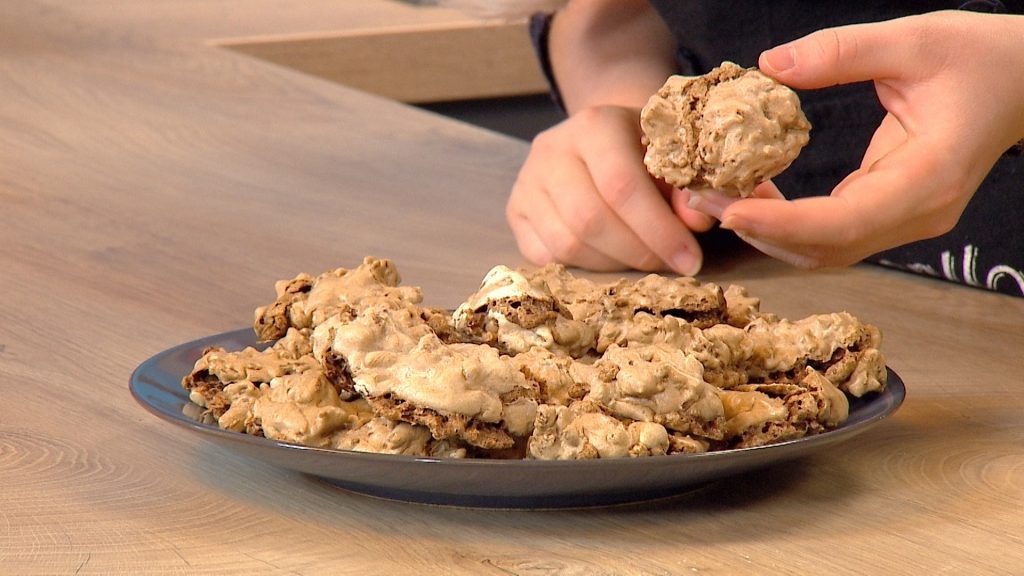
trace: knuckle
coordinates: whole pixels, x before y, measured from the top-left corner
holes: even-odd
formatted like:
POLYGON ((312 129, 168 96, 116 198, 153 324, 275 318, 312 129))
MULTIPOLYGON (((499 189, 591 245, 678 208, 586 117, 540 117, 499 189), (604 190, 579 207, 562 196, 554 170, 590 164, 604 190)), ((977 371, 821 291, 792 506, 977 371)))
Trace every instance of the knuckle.
POLYGON ((583 255, 586 250, 586 246, 579 237, 568 235, 563 235, 556 238, 552 238, 548 247, 552 255, 556 261, 568 264, 576 264, 580 262, 583 255))
POLYGON ((551 255, 543 249, 529 245, 520 244, 520 250, 524 257, 532 264, 538 266, 544 266, 553 262, 554 261, 551 255))
POLYGON ((606 115, 605 108, 599 106, 583 108, 572 117, 576 123, 584 127, 590 127, 603 122, 606 115))
POLYGON ((579 237, 586 238, 590 238, 601 235, 605 229, 606 218, 603 212, 599 207, 592 204, 581 204, 575 207, 576 211, 573 216, 566 221, 572 231, 579 237))
POLYGON ((507 222, 512 225, 521 220, 523 215, 516 202, 514 194, 506 203, 505 208, 505 217, 507 222))
POLYGON ((831 64, 855 61, 860 51, 859 44, 856 34, 844 34, 834 27, 813 33, 812 37, 816 55, 822 63, 831 64))
POLYGON ((964 31, 957 28, 953 21, 941 16, 933 15, 926 24, 919 19, 914 19, 908 23, 903 32, 905 39, 905 44, 914 50, 913 57, 915 62, 927 61, 931 58, 935 58, 950 51, 949 38, 954 37, 963 37, 964 31))
POLYGON ((630 201, 642 184, 632 175, 624 171, 612 171, 603 177, 602 181, 596 183, 601 195, 612 209, 616 212, 620 212, 630 201))
POLYGON ((647 272, 654 272, 662 270, 666 268, 664 262, 655 253, 648 251, 640 256, 635 262, 633 267, 639 270, 647 272))
MULTIPOLYGON (((577 111, 569 120, 573 130, 582 138, 592 139, 599 135, 609 136, 619 134, 626 114, 628 114, 624 109, 613 106, 594 106, 577 111)), ((630 123, 634 117, 628 116, 630 123)), ((637 121, 637 130, 639 130, 639 122, 637 121)))
POLYGON ((505 213, 506 219, 510 222, 521 220, 526 220, 529 212, 525 208, 530 204, 524 197, 528 195, 527 186, 520 176, 514 184, 505 206, 505 213))
POLYGON ((946 180, 945 186, 929 195, 924 207, 923 216, 919 219, 923 223, 921 229, 921 238, 932 238, 943 235, 953 230, 956 226, 968 201, 977 187, 966 175, 954 175, 946 180))
POLYGON ((824 268, 845 266, 856 262, 861 258, 857 256, 863 250, 862 237, 852 232, 838 232, 831 242, 809 245, 805 245, 795 249, 787 260, 795 267, 806 270, 815 270, 824 268))
POLYGON ((556 126, 542 131, 535 135, 531 143, 531 155, 536 153, 545 154, 558 147, 560 140, 558 126, 556 126))

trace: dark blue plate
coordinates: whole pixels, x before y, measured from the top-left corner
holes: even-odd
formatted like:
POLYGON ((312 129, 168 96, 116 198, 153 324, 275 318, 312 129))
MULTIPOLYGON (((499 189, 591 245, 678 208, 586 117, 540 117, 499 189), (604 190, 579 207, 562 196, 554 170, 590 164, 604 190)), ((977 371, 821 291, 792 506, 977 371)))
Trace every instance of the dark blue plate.
POLYGON ((196 412, 180 382, 208 346, 219 346, 232 351, 257 344, 252 329, 242 329, 204 338, 168 349, 144 361, 132 374, 129 387, 135 399, 150 412, 171 423, 197 433, 228 448, 273 465, 314 475, 351 491, 391 499, 441 505, 495 508, 555 508, 604 506, 673 496, 708 482, 819 452, 860 434, 895 412, 905 399, 905 384, 889 368, 887 390, 851 402, 848 422, 833 431, 768 446, 694 454, 600 460, 566 461, 455 459, 376 454, 302 446, 220 429, 214 424, 206 424, 187 414, 196 412))

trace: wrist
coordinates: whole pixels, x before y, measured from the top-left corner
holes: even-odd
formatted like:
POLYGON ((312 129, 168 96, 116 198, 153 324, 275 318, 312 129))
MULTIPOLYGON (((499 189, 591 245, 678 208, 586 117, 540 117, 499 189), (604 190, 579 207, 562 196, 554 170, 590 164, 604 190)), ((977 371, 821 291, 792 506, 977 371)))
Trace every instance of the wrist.
POLYGON ((674 57, 674 42, 665 24, 645 0, 585 0, 570 3, 548 20, 545 38, 550 79, 565 110, 570 114, 586 108, 604 105, 622 106, 639 108, 676 68, 674 57))

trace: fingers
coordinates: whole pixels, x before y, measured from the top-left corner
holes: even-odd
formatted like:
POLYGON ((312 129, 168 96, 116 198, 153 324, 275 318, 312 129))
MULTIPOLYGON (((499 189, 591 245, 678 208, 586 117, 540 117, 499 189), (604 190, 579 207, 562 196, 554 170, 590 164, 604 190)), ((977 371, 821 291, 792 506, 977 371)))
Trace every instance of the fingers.
POLYGON ((560 217, 550 198, 546 194, 532 195, 525 204, 514 191, 506 210, 507 218, 521 252, 531 263, 541 266, 555 261, 594 270, 604 271, 621 270, 628 267, 624 263, 599 252, 578 239, 560 217))
POLYGON ((509 224, 512 229, 520 252, 531 263, 538 266, 542 266, 556 261, 528 220, 517 216, 509 218, 509 224))
MULTIPOLYGON (((549 172, 546 185, 555 193, 549 195, 555 210, 571 234, 592 249, 620 262, 623 266, 640 270, 653 271, 664 269, 666 265, 603 200, 584 163, 579 158, 569 158, 549 172)), ((622 162, 617 158, 608 158, 610 165, 622 162)), ((648 190, 647 194, 654 194, 654 190, 648 190)), ((616 168, 624 171, 629 167, 616 168)))
POLYGON ((561 124, 537 137, 515 183, 506 210, 506 215, 521 251, 532 263, 541 264, 553 261, 598 270, 615 270, 629 268, 651 271, 669 268, 683 275, 696 275, 702 264, 701 250, 688 224, 699 230, 709 228, 712 222, 708 217, 692 211, 682 218, 674 213, 670 188, 663 191, 644 168, 636 111, 616 106, 582 111, 561 124))
MULTIPOLYGON (((572 182, 573 171, 545 170, 532 169, 528 158, 523 171, 513 188, 506 210, 507 219, 523 255, 534 264, 540 265, 555 262, 596 270, 607 271, 632 268, 656 270, 666 267, 650 250, 629 237, 630 232, 617 230, 613 236, 625 242, 624 251, 606 253, 596 248, 577 233, 581 226, 577 212, 570 210, 574 203, 590 206, 604 206, 598 194, 588 186, 589 182, 584 174, 582 182, 572 182), (557 173, 561 175, 553 181, 536 181, 532 175, 541 174, 549 176, 557 173)), ((559 166, 573 166, 571 160, 559 166)))
POLYGON ((919 45, 908 37, 919 34, 919 27, 914 19, 898 19, 885 22, 845 26, 819 30, 794 41, 763 52, 759 59, 759 68, 782 83, 798 88, 822 88, 840 84, 905 76, 909 50, 914 50, 919 45), (897 43, 893 38, 901 38, 897 43))
POLYGON ((887 114, 883 119, 879 127, 874 133, 862 160, 860 169, 868 169, 887 154, 907 141, 907 132, 893 114, 887 114))
POLYGON ((724 209, 739 199, 738 197, 730 196, 714 191, 708 191, 696 192, 690 191, 689 198, 687 204, 688 207, 715 219, 721 219, 724 209))
POLYGON ((598 269, 631 268, 651 271, 670 268, 681 274, 692 275, 698 271, 702 263, 700 248, 686 224, 673 213, 672 208, 642 163, 642 151, 635 110, 607 107, 580 112, 562 125, 538 137, 513 189, 509 217, 518 240, 529 235, 518 231, 528 225, 544 245, 548 256, 556 261, 598 269))
POLYGON ((696 275, 702 264, 702 252, 696 239, 683 221, 676 216, 670 205, 661 194, 643 165, 639 134, 634 114, 623 118, 634 131, 626 138, 584 138, 581 142, 581 156, 603 201, 651 251, 678 273, 686 275, 696 275), (629 163, 608 162, 609 158, 630 158, 635 160, 629 163))
MULTIPOLYGON (((693 191, 688 189, 676 190, 672 198, 672 202, 676 213, 688 223, 690 229, 696 231, 706 231, 713 225, 714 221, 722 219, 724 210, 742 198, 712 190, 693 191)), ((759 184, 754 190, 751 196, 762 198, 783 198, 782 194, 770 180, 759 184)))
POLYGON ((771 180, 760 183, 756 186, 753 191, 752 197, 758 198, 775 199, 786 199, 777 186, 771 180))
MULTIPOLYGON (((533 263, 559 262, 596 270, 620 270, 629 268, 652 271, 674 268, 652 249, 606 200, 591 171, 586 155, 596 153, 605 155, 591 160, 589 164, 600 164, 607 175, 619 175, 637 198, 655 198, 650 204, 671 215, 671 210, 642 164, 634 113, 617 117, 614 113, 584 114, 538 136, 513 188, 506 211, 506 215, 521 251, 533 263), (589 139, 610 143, 603 147, 610 151, 581 149, 581 142, 589 139), (620 153, 624 149, 631 149, 630 153, 620 153)), ((688 261, 687 266, 680 273, 696 272, 688 261)))
POLYGON ((691 201, 694 196, 689 189, 680 189, 672 188, 668 193, 669 200, 675 214, 683 221, 687 228, 694 232, 705 232, 711 229, 717 220, 718 216, 701 210, 697 207, 691 206, 691 201))
POLYGON ((807 269, 820 267, 821 263, 813 259, 805 254, 799 249, 773 244, 768 241, 763 241, 743 232, 737 231, 737 236, 758 250, 767 255, 794 266, 807 269))
POLYGON ((955 226, 967 203, 1008 143, 1019 138, 1022 123, 1019 75, 1007 75, 1005 69, 1021 69, 1019 38, 1024 25, 1011 19, 954 11, 943 11, 876 23, 825 29, 760 54, 760 69, 788 86, 811 89, 861 81, 873 81, 878 98, 887 113, 866 150, 859 169, 845 178, 829 197, 805 199, 789 202, 761 197, 743 200, 721 208, 722 227, 730 228, 762 251, 790 262, 809 267, 848 264, 885 249, 944 233, 955 226))
POLYGON ((813 267, 851 264, 889 247, 945 233, 954 225, 968 198, 971 184, 943 178, 943 167, 931 160, 928 153, 906 144, 866 169, 855 171, 828 197, 807 198, 791 201, 772 198, 754 198, 738 201, 724 210, 721 227, 733 230, 763 252, 803 267, 813 267))

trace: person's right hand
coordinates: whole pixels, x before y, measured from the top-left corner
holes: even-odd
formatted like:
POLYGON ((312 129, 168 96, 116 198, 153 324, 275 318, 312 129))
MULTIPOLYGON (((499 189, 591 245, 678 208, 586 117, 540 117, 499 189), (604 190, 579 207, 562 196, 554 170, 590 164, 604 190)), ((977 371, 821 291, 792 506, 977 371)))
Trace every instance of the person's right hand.
POLYGON ((708 213, 720 217, 722 228, 731 229, 760 251, 795 265, 808 268, 851 264, 887 249, 944 234, 952 229, 999 157, 1024 135, 1024 16, 962 11, 941 11, 879 22, 828 28, 764 52, 760 58, 761 71, 794 88, 811 89, 872 80, 880 103, 887 112, 866 149, 860 166, 839 183, 829 196, 815 196, 786 201, 770 181, 759 186, 751 198, 720 200, 708 213))
POLYGON ((521 252, 530 262, 539 265, 555 262, 600 271, 631 269, 654 271, 670 269, 682 275, 696 275, 702 264, 702 251, 692 232, 708 230, 713 222, 709 217, 687 208, 688 193, 655 182, 644 166, 639 121, 639 110, 617 106, 597 106, 582 110, 561 123, 537 136, 514 185, 506 209, 506 215, 521 252))

